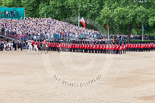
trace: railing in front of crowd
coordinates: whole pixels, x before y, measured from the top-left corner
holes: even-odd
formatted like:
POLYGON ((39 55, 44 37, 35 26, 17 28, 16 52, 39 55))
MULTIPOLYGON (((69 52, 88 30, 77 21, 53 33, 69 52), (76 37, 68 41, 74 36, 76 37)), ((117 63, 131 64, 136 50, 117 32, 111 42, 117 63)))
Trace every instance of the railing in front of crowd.
POLYGON ((11 38, 25 41, 26 40, 35 40, 39 41, 46 40, 52 41, 59 40, 63 40, 67 41, 72 40, 87 39, 91 38, 92 39, 101 39, 104 37, 101 37, 101 35, 96 37, 96 35, 90 35, 86 34, 74 35, 76 34, 68 35, 57 34, 49 35, 36 35, 38 36, 28 34, 22 35, 20 35, 14 32, 10 32, 6 31, 4 32, 0 32, 0 34, 5 35, 3 36, 10 37, 11 38))
MULTIPOLYGON (((11 38, 17 40, 24 40, 22 41, 31 40, 41 41, 45 40, 52 41, 62 40, 66 41, 75 40, 94 39, 94 40, 97 39, 101 39, 106 38, 106 37, 99 35, 94 35, 82 34, 78 35, 72 34, 71 36, 70 34, 64 35, 60 34, 44 35, 36 35, 38 36, 28 34, 22 35, 18 34, 14 32, 3 31, 5 32, 0 31, 0 34, 6 37, 11 38)), ((122 41, 127 41, 127 38, 121 38, 121 39, 119 38, 115 38, 115 40, 122 41)), ((133 39, 131 38, 131 40, 135 40, 133 39)), ((112 39, 114 38, 109 38, 112 39)), ((147 40, 146 38, 145 40, 147 40)))

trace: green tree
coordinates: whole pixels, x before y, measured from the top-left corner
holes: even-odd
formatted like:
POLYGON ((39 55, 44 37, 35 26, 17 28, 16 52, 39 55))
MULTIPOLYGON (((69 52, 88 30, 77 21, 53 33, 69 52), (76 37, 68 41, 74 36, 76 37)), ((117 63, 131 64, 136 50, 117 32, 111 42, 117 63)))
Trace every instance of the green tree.
MULTIPOLYGON (((130 37, 132 29, 136 28, 136 29, 138 28, 139 30, 141 23, 144 24, 148 25, 148 21, 149 15, 148 17, 149 10, 143 5, 138 4, 140 3, 134 3, 132 0, 128 1, 130 0, 125 0, 113 1, 107 0, 107 1, 106 5, 105 5, 100 13, 102 15, 99 17, 99 21, 103 22, 101 23, 103 24, 107 24, 105 23, 109 24, 110 22, 111 26, 113 26, 117 28, 117 31, 119 28, 120 33, 123 34, 128 34, 128 41, 130 41, 130 37), (111 22, 108 21, 113 21, 111 22)), ((115 32, 118 32, 114 30, 112 30, 115 32)))
POLYGON ((5 7, 25 7, 26 17, 45 17, 46 13, 46 17, 50 17, 54 19, 60 20, 64 20, 66 18, 78 16, 78 13, 80 13, 81 17, 86 17, 93 20, 97 21, 105 27, 105 24, 108 24, 110 29, 110 33, 113 34, 119 33, 120 34, 127 34, 130 41, 130 37, 131 33, 137 34, 141 34, 141 30, 140 29, 141 24, 144 24, 146 29, 145 34, 155 34, 155 29, 154 31, 155 25, 155 1, 153 0, 104 0, 104 3, 103 0, 0 0, 0 6, 5 7))

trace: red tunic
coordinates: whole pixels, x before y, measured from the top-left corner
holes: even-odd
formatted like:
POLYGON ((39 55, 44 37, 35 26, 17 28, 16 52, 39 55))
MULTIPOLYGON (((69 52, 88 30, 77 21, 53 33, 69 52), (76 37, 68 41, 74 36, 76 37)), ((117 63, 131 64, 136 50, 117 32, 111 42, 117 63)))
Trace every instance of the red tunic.
POLYGON ((93 49, 93 45, 91 43, 90 45, 90 49, 93 49))
POLYGON ((113 50, 115 50, 115 45, 112 45, 113 50))
POLYGON ((118 45, 115 45, 115 49, 118 50, 119 50, 119 49, 118 45))
POLYGON ((95 49, 95 45, 93 43, 93 49, 95 49))
POLYGON ((75 49, 75 44, 73 42, 73 49, 75 49))
POLYGON ((105 48, 105 44, 103 44, 102 47, 103 50, 107 49, 105 48))
POLYGON ((82 49, 82 44, 80 44, 80 49, 82 49))
POLYGON ((87 49, 87 44, 84 44, 84 49, 87 49))
POLYGON ((99 49, 98 43, 97 45, 96 43, 95 49, 99 49))
POLYGON ((84 49, 84 44, 82 44, 82 49, 84 49))
POLYGON ((107 44, 105 49, 108 50, 109 50, 109 48, 107 44))
POLYGON ((36 42, 32 41, 32 45, 36 44, 34 43, 36 42))
POLYGON ((112 47, 110 43, 109 46, 109 50, 112 50, 112 47))
POLYGON ((99 48, 101 51, 102 47, 101 44, 99 44, 99 48))
POLYGON ((89 49, 89 44, 87 44, 87 49, 89 49))

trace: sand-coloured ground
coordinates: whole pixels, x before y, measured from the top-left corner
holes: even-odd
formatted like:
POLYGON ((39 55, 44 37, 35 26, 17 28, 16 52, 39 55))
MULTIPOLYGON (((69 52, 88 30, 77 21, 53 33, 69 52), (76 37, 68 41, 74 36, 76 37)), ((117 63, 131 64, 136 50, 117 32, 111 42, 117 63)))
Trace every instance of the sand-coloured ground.
POLYGON ((130 52, 126 54, 121 55, 97 54, 81 53, 77 53, 63 52, 65 53, 50 52, 47 55, 43 54, 27 54, 27 51, 22 52, 20 51, 13 51, 9 52, 0 52, 0 103, 155 103, 155 52, 146 52, 140 53, 130 52))

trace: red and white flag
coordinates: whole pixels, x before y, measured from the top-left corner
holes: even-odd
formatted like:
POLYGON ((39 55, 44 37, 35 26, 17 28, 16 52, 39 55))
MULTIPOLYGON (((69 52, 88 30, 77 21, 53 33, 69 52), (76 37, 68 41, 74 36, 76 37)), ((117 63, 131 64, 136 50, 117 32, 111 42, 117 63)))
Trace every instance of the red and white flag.
POLYGON ((85 29, 86 28, 86 24, 84 18, 83 20, 83 16, 80 20, 80 21, 83 25, 85 29))

